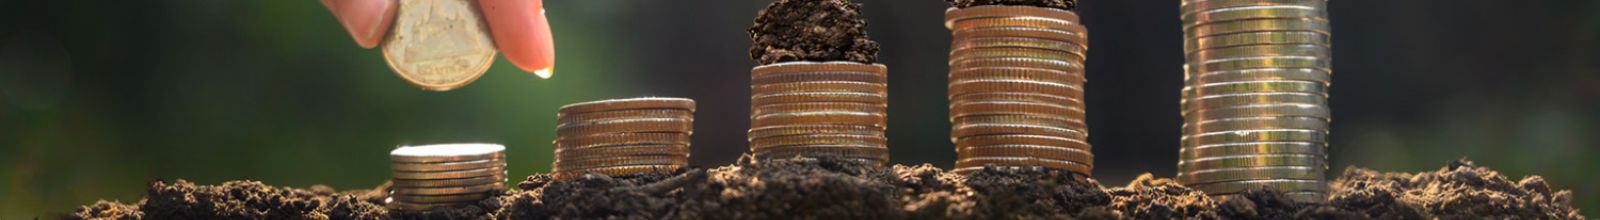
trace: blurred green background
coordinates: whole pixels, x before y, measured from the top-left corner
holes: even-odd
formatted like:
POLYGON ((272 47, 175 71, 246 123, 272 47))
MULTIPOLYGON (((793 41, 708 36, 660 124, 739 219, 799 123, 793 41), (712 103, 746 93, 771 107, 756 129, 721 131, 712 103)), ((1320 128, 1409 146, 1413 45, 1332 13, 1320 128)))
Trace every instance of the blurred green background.
MULTIPOLYGON (((409 86, 388 70, 379 51, 358 48, 318 1, 48 1, 0 0, 0 219, 49 217, 101 199, 137 202, 149 181, 183 179, 208 184, 245 178, 291 188, 322 184, 341 189, 371 188, 387 179, 387 152, 398 145, 460 142, 493 142, 507 145, 513 177, 548 171, 556 107, 572 102, 639 96, 685 96, 699 101, 692 165, 708 167, 732 163, 745 149, 744 130, 748 128, 748 40, 744 31, 765 1, 689 0, 672 1, 552 0, 546 2, 559 53, 555 77, 547 80, 520 71, 502 59, 477 83, 449 92, 425 92, 409 86)), ((1584 210, 1600 210, 1600 70, 1600 1, 1409 1, 1343 0, 1330 3, 1335 35, 1334 123, 1330 177, 1350 166, 1409 172, 1433 170, 1453 159, 1467 157, 1516 179, 1526 175, 1543 175, 1557 188, 1572 189, 1584 210)), ((1180 120, 1177 112, 1182 60, 1177 1, 1083 1, 1079 10, 1091 31, 1089 105, 1099 180, 1117 186, 1146 171, 1168 177, 1174 175, 1180 120)), ((908 164, 930 163, 949 168, 955 156, 947 137, 944 64, 951 36, 942 26, 943 1, 872 0, 863 2, 872 36, 883 44, 882 60, 891 69, 891 148, 894 162, 908 164)))

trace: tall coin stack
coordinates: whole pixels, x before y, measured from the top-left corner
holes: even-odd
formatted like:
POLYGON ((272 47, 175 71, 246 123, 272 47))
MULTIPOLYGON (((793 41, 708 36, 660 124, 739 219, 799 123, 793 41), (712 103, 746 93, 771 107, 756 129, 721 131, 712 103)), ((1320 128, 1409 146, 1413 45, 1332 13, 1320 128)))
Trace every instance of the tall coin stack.
POLYGON ((557 138, 554 142, 556 154, 553 166, 553 177, 560 179, 568 179, 591 173, 616 176, 652 172, 671 172, 686 166, 690 152, 690 139, 693 127, 694 100, 679 98, 647 98, 618 99, 586 102, 562 106, 558 113, 557 138))
POLYGON ((440 144, 402 147, 391 152, 393 183, 390 205, 403 209, 425 211, 438 207, 447 207, 471 204, 488 197, 491 192, 504 189, 507 173, 503 146, 494 144, 440 144))
POLYGON ((1093 157, 1088 143, 1083 98, 1085 52, 1087 48, 1087 31, 1073 11, 1030 6, 977 6, 965 8, 952 8, 946 12, 946 27, 952 30, 954 36, 949 61, 949 88, 951 135, 959 157, 954 172, 967 173, 989 166, 1020 168, 1040 167, 1067 170, 1089 176, 1093 166, 1093 157))
POLYGON ((888 158, 885 132, 887 125, 887 71, 885 65, 850 62, 812 62, 797 61, 758 66, 752 69, 752 101, 751 129, 747 132, 753 156, 762 159, 786 159, 798 156, 815 157, 830 156, 882 165, 888 158))
POLYGON ((1331 115, 1327 105, 1327 90, 1331 79, 1330 36, 1325 0, 1184 0, 1180 10, 1184 28, 1186 61, 1185 70, 1186 85, 1182 92, 1183 137, 1177 180, 1184 184, 1212 195, 1225 196, 1252 189, 1273 188, 1287 193, 1297 200, 1314 202, 1325 201, 1327 189, 1325 182, 1327 135, 1331 115))

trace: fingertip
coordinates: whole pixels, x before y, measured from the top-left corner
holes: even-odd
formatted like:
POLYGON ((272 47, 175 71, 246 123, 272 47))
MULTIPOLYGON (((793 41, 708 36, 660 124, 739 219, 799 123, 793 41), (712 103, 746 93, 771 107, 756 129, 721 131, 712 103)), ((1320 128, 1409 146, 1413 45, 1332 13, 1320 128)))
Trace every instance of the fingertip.
POLYGON ((373 48, 380 44, 387 33, 395 15, 397 7, 397 0, 322 0, 323 4, 330 9, 359 46, 366 48, 373 48))
POLYGON ((479 0, 497 46, 509 61, 521 69, 533 73, 542 78, 548 78, 553 74, 554 54, 553 39, 549 25, 542 8, 542 1, 508 0, 479 0))

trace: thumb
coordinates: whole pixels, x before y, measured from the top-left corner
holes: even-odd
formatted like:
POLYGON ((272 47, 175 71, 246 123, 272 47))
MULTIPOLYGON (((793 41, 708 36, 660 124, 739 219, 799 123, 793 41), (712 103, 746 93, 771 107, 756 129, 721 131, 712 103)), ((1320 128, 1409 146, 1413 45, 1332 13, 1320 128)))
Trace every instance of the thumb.
POLYGON ((364 48, 372 48, 378 45, 388 31, 394 18, 397 5, 396 0, 320 0, 333 13, 336 18, 359 45, 364 48))
POLYGON ((498 48, 510 62, 523 70, 532 72, 542 78, 549 78, 553 72, 554 56, 553 40, 550 28, 542 7, 542 0, 478 0, 481 10, 490 26, 490 30, 498 48))

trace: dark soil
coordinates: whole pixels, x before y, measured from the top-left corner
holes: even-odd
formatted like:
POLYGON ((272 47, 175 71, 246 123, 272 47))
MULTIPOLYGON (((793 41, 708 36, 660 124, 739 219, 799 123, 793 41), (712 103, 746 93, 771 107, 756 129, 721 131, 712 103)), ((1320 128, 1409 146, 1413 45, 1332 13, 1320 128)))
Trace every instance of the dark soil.
POLYGON ((1067 10, 1075 9, 1076 5, 1076 0, 944 0, 953 6, 959 8, 964 8, 976 6, 993 5, 1007 5, 1028 6, 1032 6, 1052 8, 1067 10))
POLYGON ((790 61, 850 61, 864 63, 876 63, 879 44, 869 39, 866 30, 866 23, 861 16, 860 4, 845 0, 778 0, 759 12, 748 32, 753 44, 750 50, 751 58, 764 65, 790 61))
POLYGON ((555 180, 546 175, 530 176, 515 188, 472 206, 430 212, 392 211, 382 207, 383 190, 336 192, 324 186, 307 190, 273 187, 252 181, 233 181, 214 186, 195 185, 185 181, 151 183, 148 198, 133 204, 101 201, 64 216, 69 219, 104 218, 131 219, 496 219, 607 218, 630 219, 793 219, 1035 219, 1042 218, 1143 219, 1197 218, 1204 219, 1419 219, 1438 218, 1583 219, 1571 205, 1571 192, 1552 190, 1537 175, 1513 182, 1490 169, 1459 160, 1437 171, 1414 174, 1377 172, 1351 167, 1334 183, 1329 204, 1293 203, 1274 191, 1252 191, 1241 197, 1219 201, 1169 180, 1143 176, 1124 187, 1107 187, 1068 172, 1044 170, 982 170, 963 177, 928 165, 879 168, 832 158, 756 162, 748 156, 736 164, 712 169, 687 169, 680 172, 619 177, 589 175, 571 180, 555 180))

